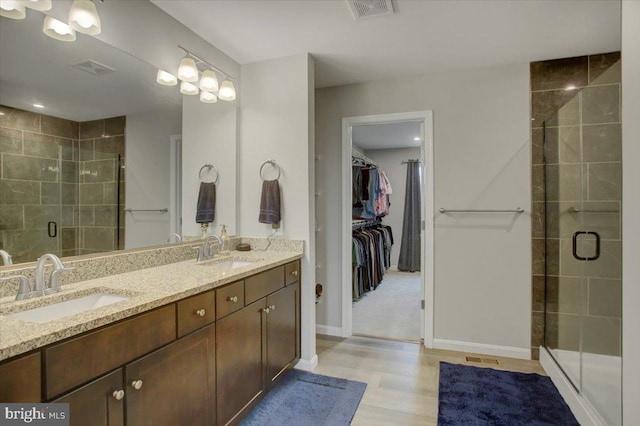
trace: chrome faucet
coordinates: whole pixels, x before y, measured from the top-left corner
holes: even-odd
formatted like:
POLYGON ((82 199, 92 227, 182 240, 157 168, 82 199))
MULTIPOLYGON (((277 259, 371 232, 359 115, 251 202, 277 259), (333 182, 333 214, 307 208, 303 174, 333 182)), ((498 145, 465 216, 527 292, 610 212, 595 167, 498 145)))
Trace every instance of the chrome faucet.
POLYGON ((5 265, 12 265, 12 257, 7 251, 3 250, 0 249, 0 257, 2 258, 4 266, 5 265))
POLYGON ((7 281, 14 279, 19 279, 20 281, 18 292, 16 296, 15 300, 21 300, 30 298, 32 295, 31 287, 29 281, 27 277, 23 275, 11 275, 13 276, 0 277, 0 282, 7 281))
POLYGON ((216 235, 210 235, 205 238, 202 246, 198 248, 198 252, 197 261, 200 262, 206 260, 212 259, 214 256, 213 247, 216 245, 209 242, 213 238, 217 239, 217 243, 220 247, 222 244, 222 240, 216 235))
POLYGON ((171 238, 174 237, 175 237, 175 242, 177 243, 182 242, 182 238, 180 234, 173 232, 175 233, 170 233, 167 240, 167 243, 171 243, 171 238))
POLYGON ((55 293, 60 291, 59 278, 59 274, 65 271, 76 269, 72 267, 64 267, 61 261, 56 255, 48 253, 41 256, 37 261, 35 272, 35 281, 33 291, 34 296, 45 295, 55 293), (49 259, 53 263, 54 269, 51 274, 48 285, 45 282, 45 265, 49 259))

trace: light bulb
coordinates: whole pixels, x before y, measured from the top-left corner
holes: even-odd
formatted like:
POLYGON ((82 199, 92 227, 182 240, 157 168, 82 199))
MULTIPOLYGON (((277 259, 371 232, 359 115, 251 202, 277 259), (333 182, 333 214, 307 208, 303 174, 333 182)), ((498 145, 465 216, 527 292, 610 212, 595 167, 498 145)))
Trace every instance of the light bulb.
POLYGON ((180 86, 180 91, 182 94, 189 95, 196 95, 200 92, 199 91, 198 87, 188 82, 183 81, 180 86))
POLYGON ((178 72, 178 77, 181 81, 186 82, 196 82, 198 79, 198 70, 195 63, 194 59, 189 57, 185 57, 181 60, 178 72))
POLYGON ((69 25, 77 31, 91 35, 98 35, 101 31, 101 21, 94 3, 90 0, 74 0, 69 12, 69 25))
POLYGON ((43 11, 47 11, 51 9, 52 7, 52 0, 29 0, 24 3, 26 7, 35 10, 43 11))
POLYGON ((71 42, 76 40, 76 32, 71 27, 64 23, 50 16, 45 16, 43 24, 43 32, 48 36, 57 40, 71 42))
POLYGON ((217 101, 217 96, 212 93, 206 91, 202 91, 200 94, 200 101, 204 102, 205 103, 216 103, 217 101))
POLYGON ((232 101, 236 99, 236 91, 232 81, 228 80, 224 80, 221 85, 219 90, 218 97, 225 101, 232 101))
POLYGON ((159 69, 157 73, 157 83, 167 86, 173 86, 177 84, 177 77, 163 70, 159 69))
POLYGON ((20 20, 26 18, 26 12, 24 3, 19 1, 11 0, 0 0, 0 16, 12 19, 20 20))
POLYGON ((219 85, 216 73, 212 70, 205 70, 202 75, 199 86, 201 90, 209 92, 217 92, 219 88, 219 85))

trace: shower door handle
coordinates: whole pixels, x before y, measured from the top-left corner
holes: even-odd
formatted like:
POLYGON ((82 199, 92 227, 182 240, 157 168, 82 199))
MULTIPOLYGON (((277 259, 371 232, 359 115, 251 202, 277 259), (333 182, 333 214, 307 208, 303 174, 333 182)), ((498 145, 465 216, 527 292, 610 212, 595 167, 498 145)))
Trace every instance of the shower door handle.
POLYGON ((48 236, 52 238, 55 238, 57 235, 57 224, 55 221, 52 221, 48 222, 48 236))
POLYGON ((572 243, 572 249, 573 257, 578 260, 585 261, 592 261, 598 259, 600 255, 600 237, 598 233, 593 231, 578 231, 573 234, 572 243), (587 257, 579 256, 577 252, 577 240, 580 235, 594 235, 596 240, 595 253, 593 257, 587 257))

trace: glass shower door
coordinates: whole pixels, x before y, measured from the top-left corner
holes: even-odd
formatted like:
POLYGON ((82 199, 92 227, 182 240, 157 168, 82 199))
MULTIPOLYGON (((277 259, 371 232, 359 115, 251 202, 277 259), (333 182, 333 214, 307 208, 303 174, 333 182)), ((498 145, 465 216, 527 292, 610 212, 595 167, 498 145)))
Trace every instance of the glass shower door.
POLYGON ((544 135, 545 171, 545 231, 546 235, 545 258, 545 346, 577 390, 585 397, 606 424, 621 425, 621 226, 620 222, 621 184, 620 126, 617 106, 619 83, 584 88, 576 93, 575 97, 545 122, 544 135))

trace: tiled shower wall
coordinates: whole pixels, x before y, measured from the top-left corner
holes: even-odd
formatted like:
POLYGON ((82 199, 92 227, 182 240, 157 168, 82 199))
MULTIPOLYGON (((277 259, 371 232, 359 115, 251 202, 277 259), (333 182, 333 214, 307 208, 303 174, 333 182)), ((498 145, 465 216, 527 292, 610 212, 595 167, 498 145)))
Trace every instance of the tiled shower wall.
POLYGON ((79 229, 79 254, 87 254, 124 248, 124 216, 123 209, 125 205, 124 170, 123 171, 125 148, 125 116, 99 120, 79 123, 79 210, 80 214, 79 229), (120 212, 118 212, 118 196, 120 200, 120 212), (118 188, 118 175, 120 175, 120 188, 118 188))
MULTIPOLYGON (((11 253, 15 263, 33 261, 43 253, 49 252, 64 256, 116 249, 116 220, 110 220, 115 213, 115 168, 109 173, 103 159, 115 165, 114 152, 124 154, 124 117, 97 121, 103 125, 100 137, 95 139, 84 138, 85 147, 90 147, 91 153, 82 152, 79 137, 88 135, 81 130, 98 127, 96 122, 81 123, 41 114, 0 106, 0 246, 11 253), (96 238, 92 231, 96 224, 112 224, 109 238, 100 239, 99 244, 93 244, 96 238), (51 221, 56 221, 60 238, 49 238, 46 225, 51 221), (102 198, 98 199, 99 189, 90 185, 98 181, 103 187, 102 198), (111 182, 112 190, 108 197, 104 195, 107 180, 111 182), (89 239, 85 238, 84 227, 89 228, 89 239), (61 150, 61 166, 57 161, 61 150), (81 205, 88 206, 83 213, 81 205)), ((120 241, 124 241, 123 230, 120 241)), ((121 187, 124 195, 124 182, 121 187)))
POLYGON ((567 350, 580 350, 580 313, 584 315, 582 349, 589 352, 618 356, 620 350, 621 286, 620 275, 621 235, 620 218, 621 188, 620 53, 608 53, 580 57, 531 63, 532 130, 532 245, 533 251, 532 304, 532 358, 538 359, 538 348, 545 343, 545 303, 547 326, 547 344, 567 350), (571 237, 574 230, 579 228, 577 215, 569 209, 579 206, 580 197, 584 200, 583 210, 605 210, 607 213, 583 213, 585 226, 600 232, 603 239, 601 260, 581 265, 571 257, 571 237), (545 210, 545 173, 543 144, 545 133, 542 122, 546 122, 547 202, 545 210), (579 155, 580 134, 582 137, 582 160, 579 155), (580 279, 582 265, 585 281, 580 279), (547 274, 545 301, 545 266, 547 274), (545 225, 547 229, 547 240, 545 245, 545 225))

